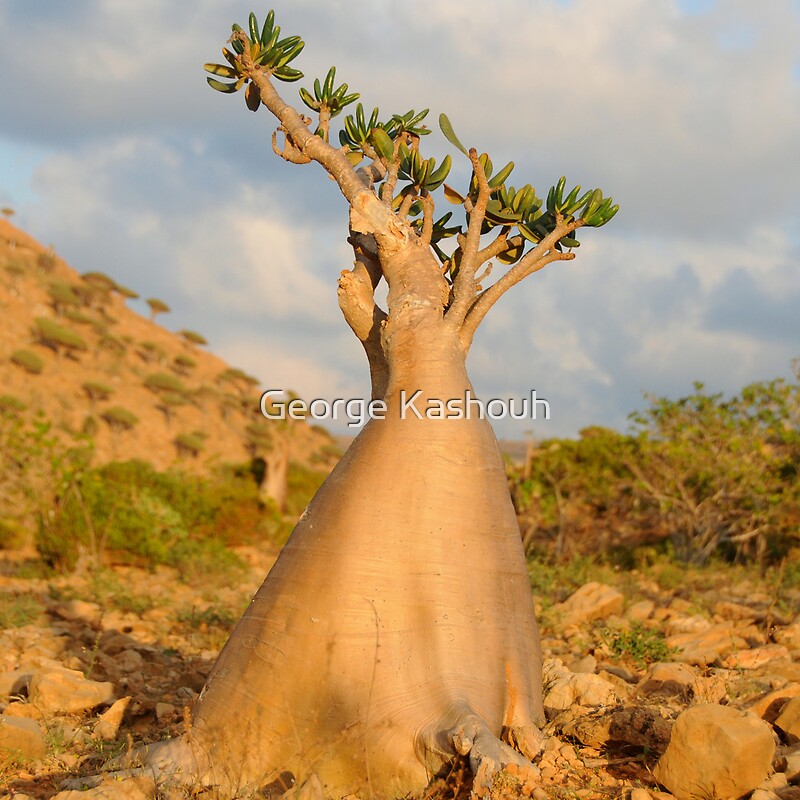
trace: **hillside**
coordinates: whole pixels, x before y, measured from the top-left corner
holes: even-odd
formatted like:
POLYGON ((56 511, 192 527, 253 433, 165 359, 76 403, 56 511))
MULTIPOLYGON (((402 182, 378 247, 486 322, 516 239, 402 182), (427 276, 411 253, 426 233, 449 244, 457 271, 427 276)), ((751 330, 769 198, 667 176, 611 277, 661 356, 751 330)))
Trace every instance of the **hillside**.
POLYGON ((127 307, 126 301, 136 293, 97 272, 82 276, 55 253, 6 221, 0 220, 0 402, 7 408, 23 409, 29 417, 43 416, 63 436, 87 435, 93 443, 95 465, 115 460, 144 459, 160 470, 177 464, 193 472, 204 472, 214 465, 244 462, 273 448, 279 441, 288 443, 290 460, 329 466, 333 447, 326 432, 303 423, 267 422, 259 412, 259 382, 203 348, 191 331, 184 335, 173 333, 159 323, 170 318, 165 313, 151 321, 127 307))

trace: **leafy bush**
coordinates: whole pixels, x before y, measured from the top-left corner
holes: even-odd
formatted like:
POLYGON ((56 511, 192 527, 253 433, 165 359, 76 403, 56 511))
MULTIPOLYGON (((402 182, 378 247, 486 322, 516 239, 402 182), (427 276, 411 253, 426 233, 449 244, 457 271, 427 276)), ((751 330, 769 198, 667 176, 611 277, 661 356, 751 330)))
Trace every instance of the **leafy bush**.
POLYGON ((63 282, 57 282, 52 284, 48 288, 48 293, 55 309, 59 310, 67 306, 79 307, 82 304, 81 299, 70 284, 63 282))
POLYGON ((154 373, 145 378, 144 385, 149 389, 155 392, 171 392, 186 395, 188 391, 187 387, 174 375, 167 373, 154 373))
POLYGON ((196 574, 235 567, 239 562, 227 546, 252 541, 270 531, 274 520, 263 512, 255 482, 246 471, 226 471, 211 479, 188 475, 175 471, 159 472, 144 461, 113 462, 85 472, 60 504, 54 518, 41 526, 36 541, 41 556, 50 566, 64 570, 71 569, 83 554, 100 564, 104 559, 145 565, 168 564, 179 568, 182 572, 196 574))
POLYGON ((26 410, 27 406, 25 402, 14 396, 8 394, 0 395, 0 415, 7 414, 13 416, 15 416, 26 410))
POLYGON ((36 354, 31 351, 22 349, 14 352, 11 356, 10 360, 16 365, 21 367, 31 374, 40 374, 44 368, 44 361, 36 354))
POLYGON ((40 341, 51 347, 57 351, 62 347, 72 350, 85 350, 89 348, 83 338, 77 333, 71 329, 60 326, 52 319, 45 317, 37 317, 35 321, 36 332, 40 341))
POLYGON ((195 458, 203 450, 204 444, 203 438, 195 434, 181 433, 175 439, 175 444, 179 453, 185 453, 195 458))
POLYGON ((636 666, 640 668, 651 663, 667 661, 677 652, 675 648, 670 648, 667 644, 663 634, 659 631, 645 628, 640 624, 634 624, 629 630, 602 630, 601 635, 613 655, 633 661, 636 666))
POLYGON ((208 341, 200 334, 194 331, 185 329, 178 332, 187 342, 198 345, 207 345, 208 341))
POLYGON ((120 430, 128 430, 134 427, 138 422, 138 417, 128 410, 118 406, 107 409, 102 412, 101 416, 107 423, 110 427, 120 430))
POLYGON ((103 400, 109 397, 114 392, 114 388, 103 383, 92 381, 88 381, 83 383, 82 387, 89 399, 93 402, 99 400, 103 400))

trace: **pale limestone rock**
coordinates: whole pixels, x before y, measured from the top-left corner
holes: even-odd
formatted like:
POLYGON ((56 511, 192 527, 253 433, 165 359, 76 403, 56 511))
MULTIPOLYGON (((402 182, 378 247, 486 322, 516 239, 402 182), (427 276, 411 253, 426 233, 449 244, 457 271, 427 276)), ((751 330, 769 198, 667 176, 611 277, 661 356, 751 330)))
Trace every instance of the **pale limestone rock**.
POLYGON ((788 626, 781 628, 777 628, 772 632, 772 637, 776 643, 781 644, 793 650, 800 650, 800 622, 794 622, 788 626))
POLYGON ((728 601, 720 601, 715 604, 714 609, 714 613, 723 619, 735 621, 752 620, 756 620, 763 616, 751 608, 739 603, 728 601))
POLYGON ((63 669, 39 673, 32 678, 29 685, 29 699, 31 704, 46 713, 78 713, 103 705, 109 705, 115 701, 113 686, 110 682, 99 682, 88 680, 79 671, 63 669))
POLYGON ((667 638, 666 643, 671 648, 677 648, 679 652, 678 659, 684 662, 700 666, 704 666, 712 663, 722 656, 734 650, 742 650, 747 649, 747 643, 735 634, 733 628, 728 624, 719 624, 702 631, 675 634, 667 638))
POLYGON ((786 767, 785 774, 788 782, 793 783, 800 783, 800 749, 797 749, 786 756, 786 767))
POLYGON ((27 693, 28 684, 33 674, 32 670, 19 669, 0 673, 0 698, 7 699, 11 697, 27 693))
POLYGON ((630 800, 652 800, 652 795, 646 789, 642 788, 633 788, 630 795, 630 800))
POLYGON ((744 650, 735 652, 726 657, 722 663, 726 668, 735 669, 756 669, 773 660, 790 660, 791 658, 789 651, 785 646, 777 644, 770 644, 748 650, 744 650))
POLYGON ((800 683, 790 683, 764 695, 749 705, 748 710, 763 718, 768 722, 773 723, 789 699, 800 696, 800 683))
POLYGON ((686 696, 691 693, 692 687, 697 678, 697 671, 690 666, 682 663, 665 662, 653 664, 638 685, 638 694, 646 696, 659 696, 663 697, 676 696, 686 696))
POLYGON ((544 698, 545 712, 551 717, 575 705, 592 707, 613 705, 617 702, 614 687, 607 681, 597 675, 584 673, 572 673, 558 658, 546 661, 543 669, 545 686, 549 687, 544 698))
POLYGON ((800 739, 800 697, 796 697, 789 700, 785 705, 776 719, 774 725, 783 732, 785 741, 789 744, 797 743, 800 739))
POLYGON ((116 738, 125 713, 132 699, 129 695, 118 700, 100 716, 95 724, 93 731, 94 736, 101 739, 112 740, 116 738))
POLYGON ((154 779, 149 776, 138 776, 121 780, 113 778, 107 778, 98 786, 84 791, 78 790, 68 790, 60 792, 52 797, 51 800, 150 800, 155 796, 156 790, 154 779))
POLYGON ((597 582, 589 582, 578 589, 564 602, 554 607, 554 614, 563 626, 575 626, 594 620, 603 619, 611 615, 621 613, 624 603, 624 598, 621 592, 614 588, 597 582))
POLYGON ((78 599, 73 599, 54 604, 48 609, 51 613, 67 621, 79 621, 88 622, 93 624, 99 622, 102 616, 103 612, 101 608, 98 604, 78 599))
POLYGON ((757 787, 766 777, 770 769, 775 750, 775 744, 770 726, 756 716, 731 707, 710 704, 692 707, 682 712, 674 724, 669 745, 654 769, 654 776, 680 800, 693 800, 699 796, 723 798, 738 798, 757 787))
POLYGON ((39 759, 44 757, 46 753, 46 745, 40 725, 35 721, 30 719, 10 717, 0 714, 0 763, 4 760, 1 756, 16 756, 26 759, 39 759))
POLYGON ((655 609, 655 603, 650 600, 643 600, 635 603, 628 607, 624 614, 625 618, 632 622, 643 622, 651 617, 655 609))

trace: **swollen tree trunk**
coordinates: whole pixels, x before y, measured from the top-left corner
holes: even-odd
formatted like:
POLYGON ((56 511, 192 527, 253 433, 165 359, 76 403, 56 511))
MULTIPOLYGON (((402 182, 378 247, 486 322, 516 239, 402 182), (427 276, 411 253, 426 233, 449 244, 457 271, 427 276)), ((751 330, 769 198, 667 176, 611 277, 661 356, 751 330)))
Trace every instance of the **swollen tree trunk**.
POLYGON ((264 466, 264 475, 259 488, 259 493, 263 501, 272 504, 281 514, 285 511, 288 489, 289 443, 283 435, 275 438, 267 452, 263 454, 264 466))

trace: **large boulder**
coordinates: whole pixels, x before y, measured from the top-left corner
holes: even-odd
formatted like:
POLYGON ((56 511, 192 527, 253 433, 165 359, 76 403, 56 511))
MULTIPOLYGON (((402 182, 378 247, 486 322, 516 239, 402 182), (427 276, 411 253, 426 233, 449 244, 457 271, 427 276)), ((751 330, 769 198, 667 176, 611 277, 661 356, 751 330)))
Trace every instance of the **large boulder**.
POLYGON ((654 769, 654 777, 679 800, 694 800, 698 797, 713 797, 722 800, 738 798, 754 789, 767 777, 775 751, 775 744, 772 731, 769 725, 754 715, 726 706, 707 704, 692 707, 681 713, 674 724, 669 745, 654 769))

